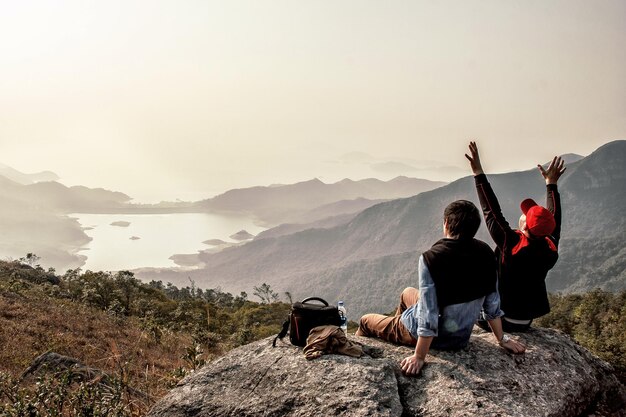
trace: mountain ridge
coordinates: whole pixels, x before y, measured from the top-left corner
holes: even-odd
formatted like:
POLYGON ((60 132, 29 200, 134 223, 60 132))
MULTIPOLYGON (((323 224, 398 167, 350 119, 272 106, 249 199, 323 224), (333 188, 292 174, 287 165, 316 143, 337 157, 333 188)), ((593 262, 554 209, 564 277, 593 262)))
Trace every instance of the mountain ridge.
POLYGON ((230 190, 217 196, 194 203, 195 207, 205 210, 220 212, 241 212, 254 214, 259 219, 272 225, 289 222, 307 222, 321 219, 321 217, 310 219, 312 217, 298 218, 315 208, 342 201, 362 198, 370 200, 385 200, 409 196, 444 185, 444 182, 404 177, 397 177, 388 181, 384 181, 372 178, 357 180, 344 179, 335 183, 327 184, 316 178, 308 181, 285 185, 278 185, 266 187, 260 186, 230 190))

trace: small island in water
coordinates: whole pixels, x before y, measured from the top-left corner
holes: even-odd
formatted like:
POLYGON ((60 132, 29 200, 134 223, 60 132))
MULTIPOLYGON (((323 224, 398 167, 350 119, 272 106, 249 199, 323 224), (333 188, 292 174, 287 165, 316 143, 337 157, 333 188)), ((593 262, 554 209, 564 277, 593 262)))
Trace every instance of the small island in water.
POLYGON ((115 221, 109 224, 112 226, 123 227, 128 227, 131 223, 127 221, 115 221))
POLYGON ((202 243, 207 245, 216 246, 222 245, 228 243, 220 239, 210 239, 208 240, 202 242, 202 243))
POLYGON ((230 238, 231 238, 238 241, 249 240, 255 237, 251 234, 245 230, 242 230, 230 236, 230 238))

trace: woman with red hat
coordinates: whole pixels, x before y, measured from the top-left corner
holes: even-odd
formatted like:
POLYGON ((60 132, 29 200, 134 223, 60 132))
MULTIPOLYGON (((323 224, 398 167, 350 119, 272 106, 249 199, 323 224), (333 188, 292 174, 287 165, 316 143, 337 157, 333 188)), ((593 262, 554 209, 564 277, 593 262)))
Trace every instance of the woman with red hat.
POLYGON ((482 168, 476 143, 469 142, 470 155, 465 154, 475 177, 476 188, 488 230, 497 247, 496 253, 498 257, 498 288, 501 299, 501 308, 505 314, 502 320, 503 329, 510 332, 525 331, 530 327, 532 320, 548 313, 550 309, 545 282, 548 271, 556 264, 558 257, 558 245, 560 237, 561 215, 560 198, 557 187, 557 181, 565 170, 564 161, 559 157, 554 157, 547 169, 537 165, 545 180, 547 188, 547 202, 546 207, 539 206, 533 199, 525 199, 520 206, 522 212, 517 230, 512 229, 502 214, 500 206, 482 168))

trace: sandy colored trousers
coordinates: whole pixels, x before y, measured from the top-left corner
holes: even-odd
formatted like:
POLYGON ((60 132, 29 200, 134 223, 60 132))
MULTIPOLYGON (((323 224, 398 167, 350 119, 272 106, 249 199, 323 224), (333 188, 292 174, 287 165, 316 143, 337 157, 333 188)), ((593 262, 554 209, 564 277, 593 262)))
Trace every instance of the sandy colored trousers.
POLYGON ((358 336, 375 337, 394 343, 412 346, 416 345, 417 341, 408 331, 401 321, 401 314, 409 307, 417 303, 419 298, 419 291, 415 288, 409 287, 404 289, 400 297, 400 301, 394 316, 389 316, 378 314, 367 314, 361 317, 358 330, 355 334, 358 336))

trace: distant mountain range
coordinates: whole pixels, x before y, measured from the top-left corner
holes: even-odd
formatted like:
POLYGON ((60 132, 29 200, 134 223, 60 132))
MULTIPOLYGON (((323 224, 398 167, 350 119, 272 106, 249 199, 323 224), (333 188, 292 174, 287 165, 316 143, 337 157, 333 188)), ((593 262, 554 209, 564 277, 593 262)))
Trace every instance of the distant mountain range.
POLYGON ((318 179, 287 185, 275 185, 267 187, 255 187, 231 190, 212 198, 195 203, 194 207, 199 208, 203 211, 222 212, 235 212, 252 214, 265 223, 272 225, 284 223, 309 223, 331 216, 357 212, 368 206, 373 205, 376 201, 370 202, 366 200, 386 200, 410 196, 442 186, 443 182, 404 177, 397 177, 389 181, 383 181, 373 178, 356 181, 347 179, 331 184, 324 183, 318 179))
MULTIPOLYGON (((184 276, 168 270, 140 272, 139 277, 183 283, 189 276, 200 287, 220 287, 230 292, 247 291, 265 281, 277 291, 289 291, 296 298, 314 295, 321 296, 330 301, 345 300, 351 312, 357 316, 367 311, 390 311, 397 301, 397 294, 404 286, 417 284, 416 270, 419 254, 442 236, 442 209, 451 201, 462 198, 477 202, 473 177, 465 177, 442 187, 413 196, 380 203, 366 209, 344 223, 333 227, 302 230, 290 234, 266 232, 266 236, 241 246, 226 249, 219 253, 198 255, 206 267, 196 271, 185 271, 184 276)), ((616 141, 602 146, 589 156, 569 164, 565 174, 559 183, 564 213, 559 263, 548 277, 547 283, 550 291, 585 291, 595 287, 613 290, 626 289, 626 246, 623 242, 626 220, 622 210, 626 205, 626 141, 616 141)), ((489 176, 508 220, 514 226, 519 216, 519 202, 527 196, 541 202, 545 200, 545 184, 537 169, 489 176)), ((478 237, 492 244, 482 225, 478 237)))
POLYGON ((22 202, 22 204, 44 208, 52 212, 60 212, 65 213, 90 211, 114 207, 121 207, 129 201, 130 197, 123 193, 110 191, 99 188, 95 189, 82 186, 67 187, 57 182, 39 182, 27 185, 22 185, 15 183, 11 183, 7 180, 0 180, 0 192, 16 201, 22 202))
POLYGON ((300 212, 293 223, 284 223, 260 233, 255 239, 259 239, 290 234, 300 231, 315 228, 329 228, 347 223, 360 212, 367 208, 388 200, 370 200, 362 198, 351 200, 343 200, 317 207, 306 212, 300 212))

